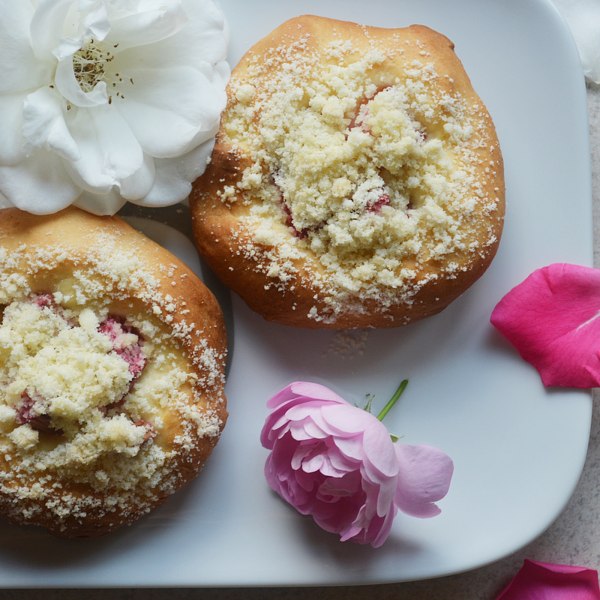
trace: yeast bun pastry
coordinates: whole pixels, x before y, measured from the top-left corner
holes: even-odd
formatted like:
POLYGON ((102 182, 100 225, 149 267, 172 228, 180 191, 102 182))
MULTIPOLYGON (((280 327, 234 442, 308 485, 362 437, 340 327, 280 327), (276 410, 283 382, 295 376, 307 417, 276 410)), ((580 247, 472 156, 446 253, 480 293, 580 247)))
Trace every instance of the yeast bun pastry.
POLYGON ((297 327, 359 328, 400 326, 439 312, 482 276, 496 252, 503 226, 504 188, 502 155, 490 115, 475 93, 449 39, 423 26, 384 29, 304 15, 286 22, 249 50, 234 70, 228 88, 228 104, 222 118, 211 164, 194 186, 190 203, 198 251, 223 281, 265 319, 297 327))
POLYGON ((36 216, 13 209, 0 210, 0 513, 14 523, 41 525, 57 537, 85 538, 103 535, 155 508, 198 473, 218 440, 227 417, 224 384, 226 338, 223 316, 215 299, 193 272, 175 257, 116 217, 100 217, 72 208, 53 215, 36 216))

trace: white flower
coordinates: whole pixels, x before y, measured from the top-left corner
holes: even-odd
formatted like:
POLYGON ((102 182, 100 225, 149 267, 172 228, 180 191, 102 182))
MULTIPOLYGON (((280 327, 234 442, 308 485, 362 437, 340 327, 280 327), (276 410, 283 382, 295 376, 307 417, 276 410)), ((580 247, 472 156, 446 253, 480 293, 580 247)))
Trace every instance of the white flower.
POLYGON ((578 48, 584 75, 592 82, 600 85, 600 3, 596 0, 552 0, 554 4, 569 26, 578 48))
POLYGON ((73 203, 96 214, 114 214, 128 199, 136 204, 163 206, 180 202, 190 193, 192 181, 204 171, 226 101, 225 87, 230 73, 225 58, 229 33, 222 13, 213 0, 0 0, 0 193, 18 208, 40 214, 55 212, 73 203))

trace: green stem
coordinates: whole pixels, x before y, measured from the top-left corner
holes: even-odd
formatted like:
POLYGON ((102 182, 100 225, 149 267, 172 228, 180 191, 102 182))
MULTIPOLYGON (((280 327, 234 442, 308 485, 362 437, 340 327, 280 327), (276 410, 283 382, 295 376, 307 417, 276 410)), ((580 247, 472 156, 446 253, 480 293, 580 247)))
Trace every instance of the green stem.
POLYGON ((377 417, 381 421, 382 421, 397 401, 403 392, 406 387, 408 383, 408 379, 404 379, 401 383, 393 396, 382 410, 377 417))

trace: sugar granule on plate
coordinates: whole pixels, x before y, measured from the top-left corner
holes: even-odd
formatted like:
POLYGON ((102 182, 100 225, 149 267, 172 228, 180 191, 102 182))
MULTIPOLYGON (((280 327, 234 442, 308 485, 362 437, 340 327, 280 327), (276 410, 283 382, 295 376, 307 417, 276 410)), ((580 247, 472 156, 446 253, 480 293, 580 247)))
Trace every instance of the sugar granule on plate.
POLYGON ((347 358, 352 359, 356 356, 362 356, 366 349, 368 334, 368 330, 340 330, 333 335, 332 340, 327 350, 322 356, 333 355, 337 355, 344 359, 347 358))

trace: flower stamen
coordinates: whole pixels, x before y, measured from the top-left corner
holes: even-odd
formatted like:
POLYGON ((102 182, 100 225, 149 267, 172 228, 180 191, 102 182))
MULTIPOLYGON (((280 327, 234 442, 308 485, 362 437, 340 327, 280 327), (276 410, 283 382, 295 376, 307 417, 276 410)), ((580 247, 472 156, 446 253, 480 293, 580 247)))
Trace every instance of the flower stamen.
POLYGON ((90 93, 99 82, 106 79, 106 65, 114 59, 114 55, 108 50, 104 50, 92 39, 73 55, 73 66, 75 76, 82 90, 86 93, 90 93))

